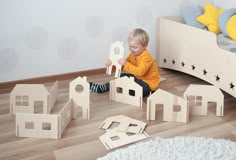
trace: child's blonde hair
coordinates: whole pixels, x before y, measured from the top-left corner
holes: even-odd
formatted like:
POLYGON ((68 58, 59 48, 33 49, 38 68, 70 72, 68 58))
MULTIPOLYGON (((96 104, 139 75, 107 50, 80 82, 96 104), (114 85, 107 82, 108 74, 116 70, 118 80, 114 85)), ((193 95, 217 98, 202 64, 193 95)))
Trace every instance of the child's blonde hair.
POLYGON ((149 37, 147 33, 147 32, 140 28, 137 28, 133 30, 129 33, 128 40, 128 41, 133 40, 134 40, 141 44, 142 46, 147 47, 147 46, 149 42, 149 37))

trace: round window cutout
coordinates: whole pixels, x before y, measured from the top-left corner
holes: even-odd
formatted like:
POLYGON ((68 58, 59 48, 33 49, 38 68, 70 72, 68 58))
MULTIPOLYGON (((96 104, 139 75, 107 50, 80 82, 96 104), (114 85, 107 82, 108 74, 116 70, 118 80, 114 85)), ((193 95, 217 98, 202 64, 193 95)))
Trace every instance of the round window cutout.
POLYGON ((114 49, 114 53, 117 55, 121 54, 120 53, 120 48, 119 47, 115 47, 114 49))
POLYGON ((84 89, 84 88, 80 83, 79 85, 77 85, 75 89, 77 91, 75 92, 82 93, 84 89))

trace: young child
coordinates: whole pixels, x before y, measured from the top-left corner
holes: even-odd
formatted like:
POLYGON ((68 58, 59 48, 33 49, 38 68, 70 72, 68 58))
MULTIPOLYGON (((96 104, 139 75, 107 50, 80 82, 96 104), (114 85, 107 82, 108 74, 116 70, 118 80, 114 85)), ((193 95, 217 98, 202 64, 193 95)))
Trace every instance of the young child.
MULTIPOLYGON (((138 84, 143 88, 143 97, 148 96, 151 92, 156 90, 157 89, 160 82, 160 73, 159 73, 157 64, 155 60, 146 48, 147 48, 149 40, 149 37, 147 33, 143 29, 137 28, 129 32, 128 41, 130 52, 126 59, 120 59, 119 58, 118 63, 123 66, 123 69, 124 73, 121 73, 121 77, 126 76, 130 77, 134 77, 134 81, 138 84)), ((109 91, 109 82, 108 82, 104 84, 102 84, 90 83, 90 90, 93 92, 99 93, 103 93, 109 91)), ((107 59, 106 66, 110 66, 111 64, 111 60, 107 59)))

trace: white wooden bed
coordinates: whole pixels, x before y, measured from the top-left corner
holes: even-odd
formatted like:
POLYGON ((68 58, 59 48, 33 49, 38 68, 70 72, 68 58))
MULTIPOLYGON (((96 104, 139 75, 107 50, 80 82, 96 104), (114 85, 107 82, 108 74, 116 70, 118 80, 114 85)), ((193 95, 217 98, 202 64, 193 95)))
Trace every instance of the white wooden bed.
POLYGON ((215 34, 205 30, 190 26, 184 23, 183 19, 180 17, 159 17, 157 20, 157 58, 158 64, 160 68, 166 68, 175 70, 189 74, 204 80, 218 87, 236 98, 236 54, 226 50, 219 48, 217 42, 217 38, 215 34))

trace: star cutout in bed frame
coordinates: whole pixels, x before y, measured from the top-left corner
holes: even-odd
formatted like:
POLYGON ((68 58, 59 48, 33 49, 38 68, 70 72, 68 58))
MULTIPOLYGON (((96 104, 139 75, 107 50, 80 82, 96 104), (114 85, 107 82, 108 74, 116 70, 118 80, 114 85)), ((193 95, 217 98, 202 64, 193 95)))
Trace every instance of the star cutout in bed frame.
POLYGON ((216 81, 218 81, 219 83, 220 77, 218 75, 216 77, 215 75, 216 81))
POLYGON ((230 85, 230 89, 234 89, 235 86, 232 81, 229 85, 230 85))

